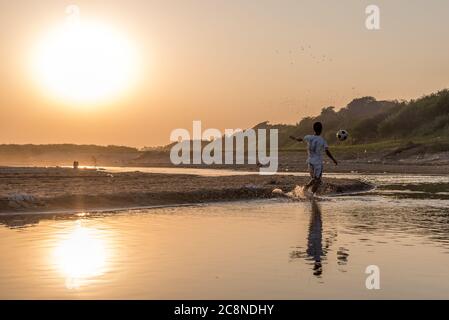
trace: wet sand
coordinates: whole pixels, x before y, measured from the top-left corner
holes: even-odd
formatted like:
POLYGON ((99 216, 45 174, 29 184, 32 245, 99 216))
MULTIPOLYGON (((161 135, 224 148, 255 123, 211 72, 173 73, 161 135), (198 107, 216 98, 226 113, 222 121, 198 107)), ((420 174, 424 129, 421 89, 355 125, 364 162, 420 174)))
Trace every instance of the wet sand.
MULTIPOLYGON (((285 193, 292 190, 298 185, 303 185, 308 181, 308 177, 300 177, 289 175, 276 176, 244 175, 212 177, 178 174, 161 174, 136 172, 122 173, 111 173, 89 169, 43 168, 5 168, 0 168, 0 213, 52 212, 65 211, 105 210, 117 208, 128 208, 201 203, 220 201, 226 201, 270 198, 282 196, 271 191, 281 188, 285 193)), ((355 192, 369 190, 373 186, 357 180, 324 178, 319 194, 324 195, 329 194, 355 192)))

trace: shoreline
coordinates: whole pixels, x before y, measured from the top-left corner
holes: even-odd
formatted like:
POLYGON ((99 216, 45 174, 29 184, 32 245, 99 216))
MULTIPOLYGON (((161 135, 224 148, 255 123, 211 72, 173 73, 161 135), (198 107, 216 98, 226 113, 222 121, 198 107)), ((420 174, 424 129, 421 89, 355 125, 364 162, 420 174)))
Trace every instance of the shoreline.
MULTIPOLYGON (((379 174, 383 173, 412 174, 447 174, 449 170, 449 151, 428 153, 424 152, 412 152, 406 148, 397 148, 381 150, 343 149, 330 147, 340 164, 336 167, 328 159, 324 158, 325 173, 338 173, 379 174)), ((57 167, 71 166, 75 160, 79 162, 81 167, 125 167, 176 168, 213 169, 258 172, 260 168, 254 164, 235 164, 231 165, 221 164, 206 165, 202 164, 187 164, 173 165, 170 159, 170 152, 166 150, 159 151, 141 151, 130 154, 101 154, 77 152, 65 153, 52 153, 46 152, 25 156, 7 157, 3 155, 0 160, 0 171, 2 166, 26 167, 39 166, 57 167), (92 162, 92 156, 98 161, 92 162)), ((308 172, 306 161, 307 153, 305 149, 279 150, 278 157, 278 173, 299 172, 308 172)))
MULTIPOLYGON (((20 168, 0 168, 0 215, 47 212, 51 214, 65 212, 77 213, 88 211, 116 211, 166 206, 190 205, 217 202, 223 202, 258 199, 267 199, 281 197, 272 190, 281 189, 285 192, 290 192, 298 185, 303 185, 310 179, 305 176, 282 175, 272 176, 251 175, 213 176, 204 176, 188 174, 167 174, 134 172, 110 173, 106 171, 90 169, 46 168, 39 167, 22 169, 20 168)), ((317 195, 340 194, 369 191, 373 186, 368 183, 358 180, 341 178, 328 178, 324 177, 322 186, 317 195)))

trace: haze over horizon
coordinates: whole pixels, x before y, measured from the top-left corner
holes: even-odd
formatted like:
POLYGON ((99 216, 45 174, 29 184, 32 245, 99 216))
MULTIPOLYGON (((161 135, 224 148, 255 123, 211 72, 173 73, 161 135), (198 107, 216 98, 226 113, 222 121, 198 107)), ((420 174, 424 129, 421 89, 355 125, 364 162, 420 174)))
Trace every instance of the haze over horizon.
POLYGON ((142 0, 114 1, 62 1, 52 0, 32 1, 18 0, 0 3, 0 39, 4 45, 0 54, 1 73, 0 92, 0 143, 35 144, 65 143, 133 146, 138 147, 168 144, 171 130, 178 128, 192 129, 192 120, 201 120, 204 128, 247 128, 266 120, 275 123, 294 123, 306 116, 317 115, 323 107, 332 106, 342 108, 356 97, 373 96, 378 100, 411 99, 449 87, 449 42, 444 40, 449 24, 446 16, 449 11, 449 2, 443 0, 347 1, 343 5, 334 1, 244 1, 240 2, 218 1, 146 1, 142 0), (118 31, 138 52, 138 73, 123 94, 105 101, 93 102, 65 100, 42 88, 29 67, 36 45, 49 30, 64 23, 66 16, 65 10, 70 3, 81 8, 81 19, 102 23, 118 31), (380 7, 381 30, 370 31, 365 28, 365 7, 373 3, 380 7))

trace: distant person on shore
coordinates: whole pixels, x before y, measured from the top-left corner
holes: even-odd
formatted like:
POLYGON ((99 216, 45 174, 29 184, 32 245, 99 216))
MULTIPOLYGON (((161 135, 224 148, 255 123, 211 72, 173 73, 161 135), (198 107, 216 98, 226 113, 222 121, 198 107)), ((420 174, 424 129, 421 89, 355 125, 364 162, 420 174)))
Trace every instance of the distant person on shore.
POLYGON ((289 137, 296 141, 300 142, 305 141, 308 145, 308 156, 307 161, 310 173, 311 179, 309 183, 304 187, 304 191, 308 191, 309 188, 312 187, 311 191, 314 195, 321 184, 321 179, 323 172, 323 160, 322 153, 325 152, 328 157, 338 166, 338 162, 332 155, 329 150, 328 145, 324 138, 321 137, 323 127, 321 122, 315 122, 313 125, 314 135, 307 135, 303 138, 299 138, 292 136, 289 137))
POLYGON ((78 161, 74 161, 73 164, 73 169, 78 169, 79 165, 79 162, 78 161))

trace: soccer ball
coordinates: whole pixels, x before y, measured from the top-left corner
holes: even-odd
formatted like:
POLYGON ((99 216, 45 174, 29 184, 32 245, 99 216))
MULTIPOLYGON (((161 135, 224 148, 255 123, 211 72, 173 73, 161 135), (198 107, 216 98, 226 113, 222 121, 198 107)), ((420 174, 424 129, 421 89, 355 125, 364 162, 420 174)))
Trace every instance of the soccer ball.
POLYGON ((349 135, 347 131, 342 129, 343 130, 339 130, 336 135, 337 139, 341 141, 345 141, 348 137, 349 135))

